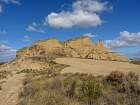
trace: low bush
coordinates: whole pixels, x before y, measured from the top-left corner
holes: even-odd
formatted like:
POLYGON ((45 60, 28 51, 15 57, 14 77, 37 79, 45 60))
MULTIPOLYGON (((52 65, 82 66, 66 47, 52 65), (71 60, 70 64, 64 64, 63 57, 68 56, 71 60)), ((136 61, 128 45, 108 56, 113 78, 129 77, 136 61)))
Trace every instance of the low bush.
MULTIPOLYGON (((140 100, 140 88, 139 77, 136 73, 130 72, 126 74, 118 72, 113 72, 111 73, 107 76, 106 81, 112 85, 113 90, 115 90, 115 93, 120 95, 119 97, 123 98, 122 104, 123 103, 125 105, 139 105, 140 103, 139 98, 140 100)), ((119 102, 121 101, 116 101, 119 102)))
POLYGON ((125 77, 124 73, 123 73, 119 71, 113 71, 106 77, 106 81, 112 83, 113 85, 117 85, 123 82, 125 77))
POLYGON ((1 65, 5 64, 5 62, 0 62, 0 66, 1 65))
POLYGON ((21 101, 20 101, 19 105, 140 105, 139 98, 140 100, 139 87, 140 89, 139 84, 138 76, 134 73, 131 72, 127 74, 115 71, 115 72, 110 73, 106 78, 102 76, 97 77, 87 74, 82 74, 78 73, 74 74, 68 73, 70 74, 61 74, 51 77, 47 77, 49 76, 42 75, 39 77, 35 77, 29 78, 24 80, 24 86, 23 90, 20 94, 21 101))
POLYGON ((8 71, 3 70, 1 71, 0 72, 0 80, 3 79, 7 78, 8 75, 13 75, 8 71))
POLYGON ((140 61, 132 61, 129 63, 140 65, 140 61))
POLYGON ((82 99, 85 103, 85 104, 89 105, 93 105, 94 103, 98 102, 98 99, 102 96, 102 92, 103 88, 102 89, 102 84, 99 80, 95 80, 92 76, 90 77, 89 77, 87 81, 83 81, 81 89, 81 93, 82 99))

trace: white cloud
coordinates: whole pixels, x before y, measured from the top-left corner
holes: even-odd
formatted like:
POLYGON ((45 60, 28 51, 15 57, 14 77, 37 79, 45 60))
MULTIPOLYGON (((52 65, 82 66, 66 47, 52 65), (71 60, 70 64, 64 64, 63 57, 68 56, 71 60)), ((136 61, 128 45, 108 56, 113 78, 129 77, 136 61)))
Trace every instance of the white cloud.
POLYGON ((2 43, 1 41, 0 46, 0 61, 8 61, 14 58, 15 58, 16 52, 16 50, 12 48, 5 43, 2 43))
POLYGON ((96 12, 100 12, 113 8, 109 6, 108 7, 108 2, 101 2, 98 0, 76 0, 78 1, 74 2, 72 6, 74 10, 79 10, 91 12, 96 13, 96 12))
POLYGON ((0 14, 3 10, 4 6, 10 4, 21 5, 20 1, 18 0, 0 0, 0 14))
POLYGON ((135 33, 131 33, 127 31, 122 31, 124 32, 120 32, 119 36, 115 39, 113 40, 106 40, 106 46, 110 48, 120 48, 131 47, 140 45, 140 32, 135 33))
POLYGON ((29 42, 30 40, 31 42, 31 37, 27 35, 25 35, 23 41, 29 42))
POLYGON ((78 0, 72 4, 72 11, 62 11, 59 13, 55 13, 53 12, 48 15, 45 19, 45 23, 47 24, 47 22, 50 26, 54 27, 69 28, 74 26, 89 27, 95 27, 102 24, 102 19, 100 17, 99 13, 100 13, 107 10, 111 9, 111 7, 107 5, 109 4, 106 2, 101 2, 98 0, 78 0))
POLYGON ((41 27, 40 29, 41 25, 36 23, 37 22, 34 22, 26 28, 27 31, 32 32, 45 33, 45 29, 44 31, 41 27))
POLYGON ((18 1, 20 0, 0 0, 1 3, 10 4, 10 3, 19 5, 22 4, 18 1))
POLYGON ((91 33, 87 33, 82 36, 87 36, 93 38, 91 37, 95 37, 95 35, 91 33))
POLYGON ((52 13, 49 15, 48 16, 46 20, 47 20, 50 26, 54 27, 69 28, 75 26, 79 26, 86 27, 95 26, 95 27, 99 25, 101 25, 102 22, 99 16, 96 14, 95 13, 91 14, 87 12, 80 11, 76 11, 72 13, 69 12, 65 13, 63 12, 58 14, 56 13, 52 13))

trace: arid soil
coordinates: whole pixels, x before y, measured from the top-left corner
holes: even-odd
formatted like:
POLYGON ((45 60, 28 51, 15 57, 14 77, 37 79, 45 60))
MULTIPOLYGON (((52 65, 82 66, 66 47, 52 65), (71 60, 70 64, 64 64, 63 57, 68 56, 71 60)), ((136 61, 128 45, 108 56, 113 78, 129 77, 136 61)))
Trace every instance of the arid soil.
MULTIPOLYGON (((78 72, 83 73, 91 73, 95 75, 106 75, 110 73, 112 71, 121 71, 125 73, 129 72, 130 71, 136 72, 136 73, 140 74, 140 65, 130 64, 132 63, 126 62, 111 61, 97 60, 86 59, 74 58, 57 58, 55 61, 58 63, 63 64, 70 65, 70 66, 63 69, 62 72, 63 73, 74 73, 78 72)), ((2 86, 2 90, 0 90, 0 105, 15 105, 17 104, 19 100, 18 95, 19 92, 22 88, 22 81, 25 77, 24 74, 16 74, 16 71, 11 70, 12 75, 10 75, 5 79, 0 80, 0 82, 3 82, 2 86)))
POLYGON ((17 74, 16 75, 15 70, 10 77, 9 75, 7 79, 0 80, 1 82, 3 81, 4 83, 2 85, 2 90, 0 90, 0 105, 17 105, 18 101, 19 101, 18 96, 20 89, 21 91, 22 85, 22 81, 24 78, 24 74, 17 74))
POLYGON ((83 73, 91 73, 95 75, 106 75, 110 73, 112 71, 121 71, 125 73, 129 72, 130 71, 138 73, 140 76, 140 65, 130 64, 129 62, 125 62, 111 61, 97 60, 87 59, 71 58, 58 58, 57 57, 56 62, 62 64, 70 65, 70 67, 68 67, 62 70, 62 73, 74 73, 78 72, 83 73))

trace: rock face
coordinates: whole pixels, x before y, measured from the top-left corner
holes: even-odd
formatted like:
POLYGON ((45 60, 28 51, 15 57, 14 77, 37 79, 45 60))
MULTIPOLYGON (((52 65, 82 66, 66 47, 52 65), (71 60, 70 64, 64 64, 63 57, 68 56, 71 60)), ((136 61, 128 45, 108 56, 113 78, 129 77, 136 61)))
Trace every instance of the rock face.
POLYGON ((17 52, 17 57, 18 59, 22 59, 30 57, 40 56, 49 57, 61 57, 59 56, 68 57, 74 57, 90 59, 103 60, 123 61, 128 61, 130 60, 126 57, 118 53, 111 51, 111 50, 104 47, 104 43, 103 41, 99 41, 95 44, 92 43, 91 38, 87 36, 83 36, 83 37, 78 38, 65 41, 66 42, 61 42, 55 39, 50 39, 42 41, 39 41, 33 44, 32 46, 28 47, 22 49, 17 52))
POLYGON ((17 52, 16 56, 17 60, 18 58, 22 58, 25 59, 23 58, 34 57, 49 57, 47 58, 51 57, 54 57, 58 55, 58 56, 62 55, 62 57, 64 53, 62 49, 63 47, 62 43, 55 39, 47 39, 49 40, 35 42, 33 45, 22 49, 17 52))

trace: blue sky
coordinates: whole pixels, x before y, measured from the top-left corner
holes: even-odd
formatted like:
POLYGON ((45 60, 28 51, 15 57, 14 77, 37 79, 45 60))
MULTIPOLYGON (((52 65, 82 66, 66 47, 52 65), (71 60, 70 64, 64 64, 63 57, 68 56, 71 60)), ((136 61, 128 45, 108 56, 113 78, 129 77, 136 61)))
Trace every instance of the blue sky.
POLYGON ((140 57, 140 5, 140 0, 0 0, 0 60, 4 60, 11 59, 15 55, 15 51, 21 48, 31 44, 37 40, 46 39, 52 37, 56 38, 63 41, 68 39, 84 35, 91 35, 94 43, 98 40, 104 40, 107 47, 111 48, 115 51, 117 51, 129 56, 130 57, 140 57))

